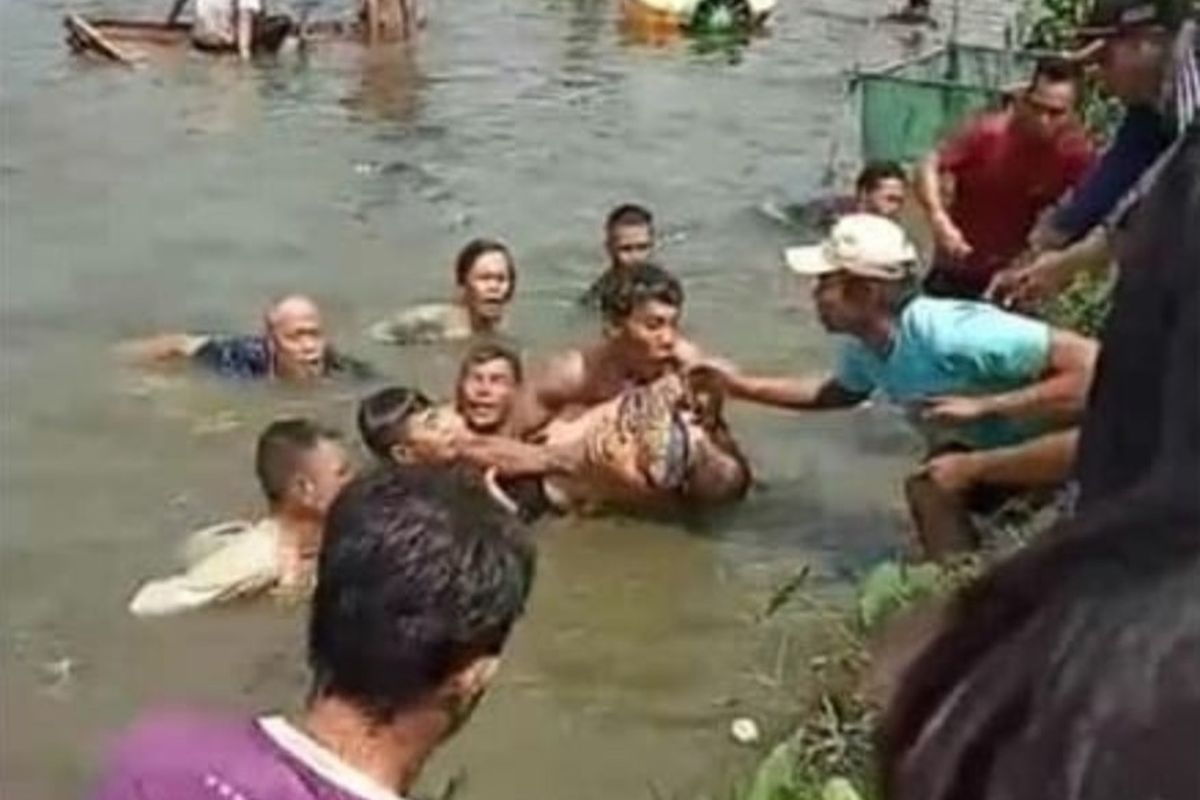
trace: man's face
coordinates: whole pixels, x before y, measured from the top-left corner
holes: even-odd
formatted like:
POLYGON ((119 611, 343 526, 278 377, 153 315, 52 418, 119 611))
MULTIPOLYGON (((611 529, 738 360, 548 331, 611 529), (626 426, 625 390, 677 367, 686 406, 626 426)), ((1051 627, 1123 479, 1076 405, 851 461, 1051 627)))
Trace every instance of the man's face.
POLYGON ((906 194, 906 187, 905 182, 897 178, 884 178, 877 183, 874 188, 868 191, 861 193, 858 199, 858 208, 860 212, 878 215, 894 220, 898 219, 904 206, 906 194))
POLYGON ((1164 32, 1154 29, 1135 29, 1106 40, 1100 52, 1098 61, 1100 78, 1106 90, 1124 103, 1130 104, 1158 102, 1162 79, 1169 48, 1169 40, 1164 32))
POLYGON ((276 311, 268 321, 267 333, 273 349, 275 372, 281 377, 293 379, 309 379, 321 376, 324 371, 327 344, 319 311, 313 306, 296 304, 276 311))
POLYGON ((636 364, 643 367, 658 368, 669 365, 675 359, 681 313, 681 308, 656 300, 648 300, 635 307, 630 315, 616 325, 616 336, 636 364))
POLYGON ((818 277, 813 292, 813 297, 818 316, 824 328, 831 333, 851 333, 858 329, 865 315, 859 295, 853 288, 856 278, 845 272, 834 272, 818 277))
POLYGON ((344 446, 335 439, 322 439, 302 457, 297 476, 298 495, 304 507, 315 516, 324 518, 341 489, 354 477, 355 468, 344 446))
POLYGON ((435 406, 413 414, 405 423, 404 442, 396 456, 397 461, 436 464, 448 463, 456 459, 455 445, 461 435, 467 431, 464 421, 456 411, 446 406, 435 406))
POLYGON ((654 238, 651 226, 637 224, 633 225, 618 225, 609 230, 606 241, 606 247, 613 269, 626 272, 648 261, 654 249, 654 238))
POLYGON ((458 389, 458 410, 472 431, 478 433, 494 433, 506 423, 511 413, 518 386, 518 381, 513 366, 505 359, 498 358, 482 363, 468 366, 461 378, 458 389))
POLYGON ((478 257, 467 274, 463 288, 466 304, 473 314, 483 319, 497 321, 502 318, 505 306, 510 299, 512 288, 512 273, 508 259, 503 252, 489 251, 478 257))
POLYGON ((1028 91, 1018 99, 1016 109, 1019 123, 1024 130, 1036 138, 1046 140, 1053 138, 1070 123, 1077 96, 1076 86, 1071 81, 1054 81, 1038 79, 1028 91))

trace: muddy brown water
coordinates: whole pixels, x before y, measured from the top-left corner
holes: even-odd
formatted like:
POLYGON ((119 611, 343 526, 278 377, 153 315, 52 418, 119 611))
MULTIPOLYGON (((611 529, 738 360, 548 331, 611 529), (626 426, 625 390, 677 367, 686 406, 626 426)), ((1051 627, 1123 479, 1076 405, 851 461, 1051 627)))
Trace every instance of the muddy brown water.
MULTIPOLYGON (((123 337, 159 330, 248 330, 267 296, 295 288, 313 293, 325 306, 337 340, 397 379, 443 391, 454 369, 454 349, 387 349, 365 341, 366 325, 395 307, 445 294, 452 253, 472 235, 499 235, 513 245, 522 274, 512 329, 533 355, 579 339, 598 329, 571 301, 600 267, 599 225, 608 206, 633 198, 656 209, 665 244, 661 255, 687 282, 687 330, 708 347, 765 370, 819 369, 831 352, 804 295, 780 277, 779 248, 797 238, 754 211, 770 195, 798 196, 817 188, 832 151, 851 158, 840 72, 858 57, 900 53, 894 36, 864 27, 873 2, 783 3, 771 36, 736 51, 638 44, 621 35, 609 0, 479 0, 437 3, 418 46, 374 54, 337 46, 248 68, 192 56, 134 71, 80 62, 61 47, 58 1, 0 3, 0 358, 0 680, 0 795, 22 800, 76 797, 87 787, 107 739, 144 707, 168 702, 245 710, 292 707, 304 687, 300 613, 262 605, 156 622, 133 621, 123 607, 137 580, 169 568, 178 539, 191 528, 256 509, 249 459, 256 431, 274 415, 311 412, 350 431, 356 391, 343 386, 305 395, 279 388, 233 386, 186 373, 148 375, 116 367, 107 349, 123 337)), ((737 407, 731 417, 763 484, 742 507, 697 526, 610 519, 551 522, 540 531, 540 580, 497 687, 470 726, 433 764, 425 788, 465 772, 464 798, 716 796, 756 755, 729 740, 729 722, 741 714, 779 725, 803 689, 805 643, 813 621, 795 606, 765 625, 752 622, 776 585, 809 564, 817 592, 843 593, 847 577, 893 547, 900 520, 897 482, 913 444, 901 421, 883 409, 805 417, 737 407)), ((84 11, 160 13, 156 3, 79 6, 84 11)))

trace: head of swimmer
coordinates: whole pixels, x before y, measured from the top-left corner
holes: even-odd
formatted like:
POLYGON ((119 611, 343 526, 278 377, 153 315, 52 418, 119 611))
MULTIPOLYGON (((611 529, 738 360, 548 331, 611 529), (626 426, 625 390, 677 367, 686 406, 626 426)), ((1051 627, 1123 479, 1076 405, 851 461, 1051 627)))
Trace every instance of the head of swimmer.
POLYGON ((459 302, 466 308, 474 328, 486 330, 498 327, 502 322, 506 307, 511 300, 515 291, 517 278, 515 264, 508 247, 497 240, 483 239, 474 239, 460 251, 455 264, 455 278, 459 294, 459 302))
POLYGON ((621 280, 608 287, 601 301, 609 341, 635 371, 655 373, 675 364, 684 299, 684 291, 678 279, 668 271, 653 263, 645 263, 636 267, 621 280))
POLYGON ((257 477, 272 513, 295 518, 322 520, 341 489, 354 477, 355 467, 337 432, 304 418, 289 418, 275 421, 262 432, 257 443, 255 464, 257 477))
POLYGON ((273 373, 280 378, 292 380, 306 380, 323 376, 327 365, 328 347, 321 312, 313 299, 300 295, 289 295, 271 304, 264 314, 264 330, 271 348, 273 373))
POLYGON ((874 214, 897 221, 904 207, 908 187, 907 176, 902 166, 894 161, 878 161, 867 164, 859 174, 856 183, 855 203, 857 212, 874 214))
POLYGON ((655 237, 653 217, 650 211, 636 204, 624 204, 612 210, 606 219, 605 228, 605 247, 610 263, 610 268, 614 273, 621 274, 627 273, 635 267, 648 262, 652 257, 655 246, 655 237))
POLYGON ((500 432, 509 421, 523 377, 520 357, 510 349, 497 344, 482 344, 471 349, 466 355, 460 368, 456 388, 456 409, 471 431, 478 434, 494 434, 500 432))

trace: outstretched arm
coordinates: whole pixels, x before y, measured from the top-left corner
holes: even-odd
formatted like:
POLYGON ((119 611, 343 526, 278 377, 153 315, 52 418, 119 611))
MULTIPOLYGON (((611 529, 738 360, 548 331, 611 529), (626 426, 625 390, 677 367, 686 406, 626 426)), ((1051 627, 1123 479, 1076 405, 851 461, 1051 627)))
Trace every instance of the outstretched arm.
POLYGON ((191 358, 211 337, 188 334, 165 334, 138 340, 132 340, 118 344, 115 350, 118 356, 124 360, 144 364, 154 364, 191 358))
POLYGON ((851 408, 866 400, 867 395, 845 389, 831 374, 819 374, 793 377, 773 376, 748 376, 735 371, 705 366, 693 368, 690 374, 699 378, 714 380, 733 398, 775 407, 796 410, 823 410, 851 408))
POLYGON ((533 444, 499 436, 483 436, 470 434, 460 438, 457 444, 457 455, 463 460, 485 469, 495 469, 497 473, 504 476, 537 475, 556 473, 569 473, 575 470, 582 455, 582 448, 567 448, 533 444))

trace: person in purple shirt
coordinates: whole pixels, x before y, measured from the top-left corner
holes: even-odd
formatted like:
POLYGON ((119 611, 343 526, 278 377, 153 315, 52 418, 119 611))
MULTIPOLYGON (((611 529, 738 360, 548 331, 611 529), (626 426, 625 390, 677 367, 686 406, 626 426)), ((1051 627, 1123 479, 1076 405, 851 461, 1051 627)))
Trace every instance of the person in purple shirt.
POLYGON ((503 647, 524 606, 533 580, 534 552, 524 530, 465 473, 436 467, 407 465, 382 469, 350 483, 335 502, 328 517, 308 629, 308 660, 312 675, 306 708, 294 720, 278 716, 242 718, 192 711, 164 711, 147 715, 118 741, 91 796, 92 800, 396 800, 409 791, 432 753, 467 721, 496 673, 503 647))

